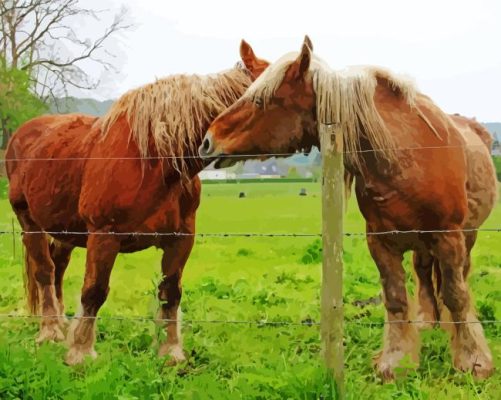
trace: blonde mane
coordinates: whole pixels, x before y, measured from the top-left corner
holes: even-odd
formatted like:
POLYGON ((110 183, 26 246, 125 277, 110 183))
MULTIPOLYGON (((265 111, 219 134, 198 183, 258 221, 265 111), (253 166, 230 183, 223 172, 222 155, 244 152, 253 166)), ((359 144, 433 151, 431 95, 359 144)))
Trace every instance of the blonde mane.
MULTIPOLYGON (((397 160, 394 139, 387 129, 375 106, 374 97, 378 79, 386 80, 394 92, 405 100, 413 108, 417 91, 414 84, 409 78, 398 76, 383 68, 368 66, 352 67, 339 71, 332 71, 325 62, 313 55, 310 66, 309 73, 313 81, 313 86, 316 96, 316 103, 317 123, 322 124, 339 124, 343 132, 346 155, 346 161, 356 167, 360 167, 362 160, 360 145, 360 136, 362 132, 373 148, 381 150, 375 152, 376 156, 382 156, 392 163, 397 160)), ((249 87, 244 96, 253 101, 259 98, 263 105, 267 105, 282 82, 289 66, 297 57, 299 53, 288 53, 271 66, 249 87)))
POLYGON ((187 171, 186 158, 197 155, 197 142, 202 136, 209 123, 220 113, 236 101, 245 91, 251 82, 248 72, 237 64, 235 68, 216 74, 203 76, 197 75, 173 75, 130 91, 125 94, 115 102, 107 114, 103 117, 102 132, 104 137, 112 132, 114 123, 122 116, 126 117, 130 128, 129 139, 134 141, 138 147, 140 156, 144 158, 151 156, 150 151, 153 144, 159 157, 171 158, 171 165, 184 176, 187 171))

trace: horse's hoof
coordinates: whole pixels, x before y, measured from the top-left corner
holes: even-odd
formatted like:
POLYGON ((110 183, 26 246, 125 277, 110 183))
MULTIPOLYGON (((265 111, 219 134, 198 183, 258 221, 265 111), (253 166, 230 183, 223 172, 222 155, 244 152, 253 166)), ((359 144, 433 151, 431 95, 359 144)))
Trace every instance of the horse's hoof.
POLYGON ((393 370, 387 366, 380 366, 378 365, 377 369, 377 373, 380 378, 382 379, 383 383, 390 383, 394 381, 395 379, 395 375, 393 370))
POLYGON ((373 359, 377 373, 385 383, 391 382, 397 378, 405 376, 409 370, 417 368, 417 362, 406 362, 404 366, 403 360, 412 358, 412 354, 407 354, 399 350, 396 350, 391 352, 384 352, 382 351, 373 359))
POLYGON ((376 355, 374 356, 373 361, 374 366, 376 369, 378 376, 382 379, 384 383, 392 382, 395 378, 395 376, 390 364, 389 364, 383 360, 383 352, 381 351, 376 355))
POLYGON ((158 353, 159 357, 169 356, 169 359, 164 364, 168 366, 173 366, 182 363, 186 361, 186 357, 183 351, 181 346, 177 345, 171 346, 164 345, 166 346, 161 346, 158 353))
POLYGON ((83 363, 87 355, 94 359, 97 357, 97 353, 92 349, 88 351, 83 351, 79 349, 72 347, 71 347, 67 353, 65 357, 65 364, 69 365, 70 366, 77 365, 83 363))
POLYGON ((456 357, 454 364, 455 368, 463 372, 471 372, 474 377, 479 380, 483 380, 486 379, 492 375, 494 371, 494 367, 492 362, 492 358, 485 354, 478 352, 480 353, 475 353, 462 358, 456 357))
POLYGON ((492 364, 493 363, 490 363, 486 365, 482 365, 476 364, 473 368, 473 376, 478 380, 483 380, 489 378, 494 372, 494 368, 492 364))
POLYGON ((40 332, 36 340, 36 344, 40 344, 44 342, 61 342, 65 340, 65 337, 61 329, 57 323, 53 323, 49 325, 42 325, 40 332))

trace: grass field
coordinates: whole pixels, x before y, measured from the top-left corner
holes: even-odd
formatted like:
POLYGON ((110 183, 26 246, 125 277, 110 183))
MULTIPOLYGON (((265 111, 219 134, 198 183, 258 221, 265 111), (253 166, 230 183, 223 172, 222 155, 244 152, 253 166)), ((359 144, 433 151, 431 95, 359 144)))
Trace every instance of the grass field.
MULTIPOLYGON (((318 326, 265 326, 257 324, 224 324, 190 323, 182 327, 189 363, 176 367, 163 367, 162 360, 156 359, 156 339, 162 334, 153 322, 104 320, 98 322, 97 360, 70 369, 62 363, 65 348, 63 344, 34 345, 37 323, 28 319, 0 319, 0 398, 71 399, 332 399, 331 387, 322 367, 318 326)), ((184 275, 184 294, 182 305, 185 320, 319 321, 320 263, 318 245, 313 238, 198 238, 184 275)), ((356 325, 356 321, 384 321, 383 305, 370 303, 364 308, 351 304, 356 300, 365 300, 380 294, 379 277, 362 237, 345 238, 346 367, 346 382, 348 399, 501 399, 501 376, 499 372, 485 382, 477 383, 468 375, 456 373, 452 370, 446 334, 439 330, 422 332, 423 345, 420 369, 395 383, 383 385, 372 370, 371 359, 381 343, 382 327, 356 325)), ((288 232, 317 233, 321 231, 320 187, 317 183, 205 184, 197 223, 199 232, 288 232), (301 187, 307 188, 308 197, 297 196, 301 187), (240 191, 246 191, 246 198, 237 198, 240 191)), ((120 255, 113 271, 109 298, 101 310, 100 316, 154 316, 157 305, 156 287, 160 272, 160 251, 151 249, 137 254, 120 255)), ((474 268, 470 281, 481 319, 501 319, 501 233, 481 233, 474 254, 474 268)), ((14 256, 12 235, 0 235, 0 313, 25 313, 23 291, 20 240, 16 238, 14 256)), ((72 313, 77 309, 86 253, 76 250, 66 276, 65 287, 67 312, 72 313)), ((501 368, 501 325, 485 325, 497 368, 501 368)), ((4 181, 0 185, 0 227, 10 229, 13 215, 5 197, 6 186, 4 181)), ((350 202, 345 231, 361 232, 365 226, 355 203, 350 202)), ((485 227, 501 227, 501 205, 499 204, 485 227)), ((405 258, 409 289, 413 291, 410 254, 405 258)))

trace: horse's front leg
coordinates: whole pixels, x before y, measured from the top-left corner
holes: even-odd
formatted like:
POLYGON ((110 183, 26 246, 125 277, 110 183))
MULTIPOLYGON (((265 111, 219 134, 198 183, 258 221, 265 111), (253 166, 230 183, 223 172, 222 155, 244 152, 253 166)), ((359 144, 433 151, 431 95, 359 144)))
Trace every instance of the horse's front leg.
POLYGON ((380 353, 375 359, 377 370, 384 380, 390 380, 394 378, 396 369, 400 367, 404 358, 408 357, 411 362, 417 366, 419 362, 419 336, 416 326, 409 322, 409 307, 405 283, 405 273, 402 265, 403 253, 399 250, 394 248, 381 237, 377 236, 367 236, 368 243, 371 254, 379 270, 384 294, 384 302, 387 313, 383 348, 380 353))
POLYGON ((183 350, 181 330, 181 322, 179 305, 181 300, 182 292, 181 281, 183 269, 191 252, 194 242, 194 236, 187 236, 169 239, 163 246, 164 252, 162 259, 162 267, 163 279, 159 286, 159 290, 158 297, 161 302, 160 315, 160 319, 164 320, 167 337, 166 341, 160 345, 158 355, 162 357, 167 355, 171 357, 170 363, 178 363, 186 360, 183 350))
POLYGON ((90 234, 87 243, 87 256, 85 277, 81 295, 82 315, 74 320, 69 328, 68 339, 69 349, 65 359, 67 364, 72 365, 83 362, 86 355, 94 357, 98 356, 94 350, 95 334, 95 318, 100 308, 106 299, 109 291, 109 279, 114 262, 120 248, 120 243, 118 238, 112 235, 98 234, 90 234))

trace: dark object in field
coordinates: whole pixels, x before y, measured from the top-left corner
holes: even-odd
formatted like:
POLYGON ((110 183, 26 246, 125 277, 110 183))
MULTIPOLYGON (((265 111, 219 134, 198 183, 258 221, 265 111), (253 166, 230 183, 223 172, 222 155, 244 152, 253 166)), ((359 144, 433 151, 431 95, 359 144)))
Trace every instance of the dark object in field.
POLYGON ((302 324, 309 326, 314 326, 312 325, 316 324, 315 320, 314 320, 310 317, 308 317, 306 318, 301 321, 301 325, 302 324))
POLYGON ((246 196, 245 192, 240 192, 239 194, 239 198, 245 198, 246 196))
POLYGON ((352 305, 363 308, 364 307, 365 307, 368 305, 379 305, 382 301, 382 296, 380 295, 373 297, 368 298, 370 299, 362 300, 356 300, 352 302, 352 305))
POLYGON ((301 188, 300 191, 299 196, 306 196, 307 194, 306 190, 305 188, 301 188))

